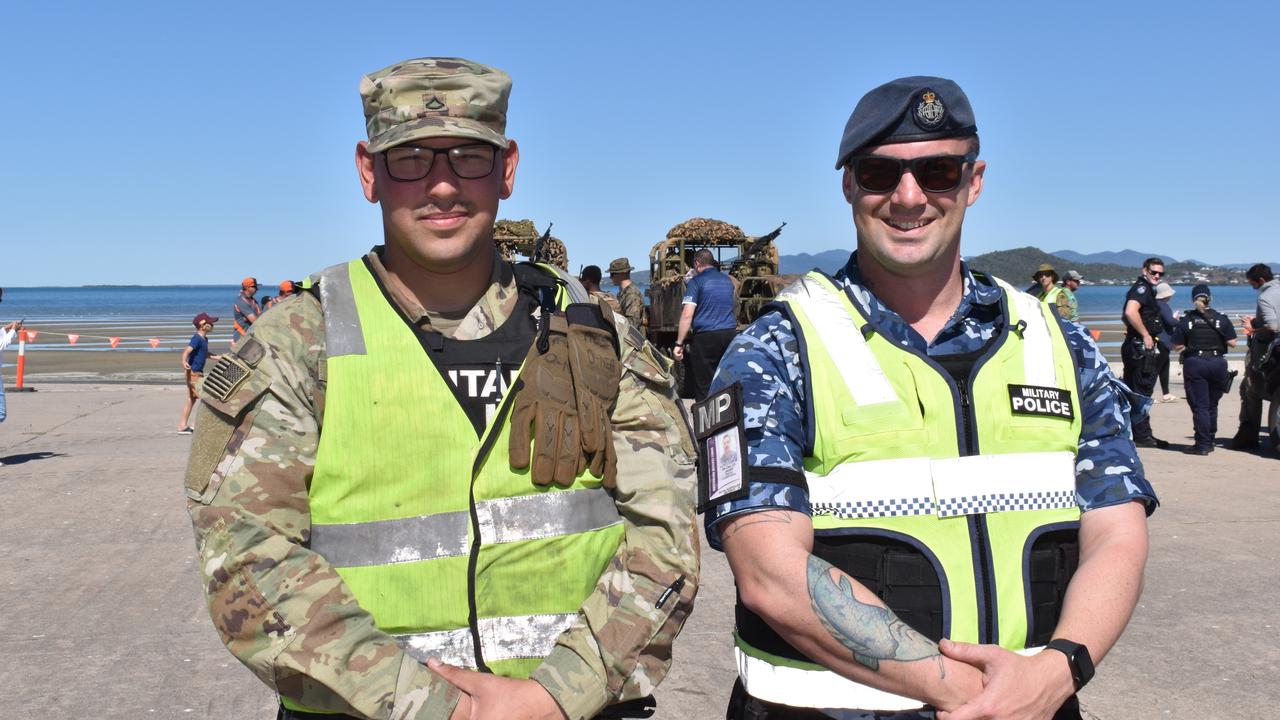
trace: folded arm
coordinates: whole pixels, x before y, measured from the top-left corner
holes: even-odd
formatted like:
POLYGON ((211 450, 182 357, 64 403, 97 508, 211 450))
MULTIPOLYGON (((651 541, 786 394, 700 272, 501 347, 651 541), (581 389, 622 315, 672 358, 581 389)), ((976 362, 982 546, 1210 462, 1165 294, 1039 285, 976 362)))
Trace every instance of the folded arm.
POLYGON ((698 582, 698 542, 694 524, 696 481, 693 447, 685 417, 664 363, 646 343, 642 348, 624 345, 624 369, 617 405, 611 416, 617 460, 617 483, 613 498, 624 525, 624 539, 613 559, 601 575, 594 593, 584 600, 578 620, 558 640, 555 649, 530 676, 549 691, 570 719, 591 718, 607 704, 645 697, 661 682, 670 668, 673 642, 691 611, 698 582))
POLYGON ((720 535, 744 604, 759 615, 787 641, 816 662, 852 680, 886 691, 914 698, 943 709, 955 708, 980 690, 981 680, 977 670, 941 656, 937 644, 910 628, 855 579, 812 554, 813 530, 809 517, 791 510, 765 510, 736 516, 724 521, 720 535))

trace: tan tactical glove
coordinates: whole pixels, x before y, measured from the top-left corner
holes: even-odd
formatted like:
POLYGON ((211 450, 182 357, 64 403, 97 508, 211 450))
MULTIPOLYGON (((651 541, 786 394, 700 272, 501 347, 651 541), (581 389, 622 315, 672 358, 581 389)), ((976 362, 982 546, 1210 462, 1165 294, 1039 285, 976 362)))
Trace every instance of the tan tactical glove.
POLYGON ((534 457, 530 475, 534 484, 547 485, 553 481, 562 486, 572 485, 576 476, 585 468, 586 461, 582 452, 577 409, 570 360, 567 322, 562 315, 551 316, 546 352, 539 352, 536 342, 531 348, 522 368, 520 384, 512 410, 512 425, 509 438, 509 461, 514 468, 522 469, 530 466, 530 428, 533 428, 534 457))
POLYGON ((545 352, 539 352, 537 342, 531 349, 521 372, 521 385, 513 404, 508 460, 514 468, 522 469, 530 466, 530 426, 533 443, 531 478, 535 484, 569 486, 585 467, 609 489, 616 484, 616 453, 613 447, 610 417, 616 400, 621 370, 612 335, 607 331, 586 325, 568 323, 564 315, 551 316, 545 352))
POLYGON ((616 452, 613 445, 610 417, 617 399, 621 369, 612 334, 604 330, 581 324, 570 324, 568 335, 569 354, 573 376, 581 435, 581 446, 592 475, 601 479, 604 486, 611 489, 616 486, 616 452))

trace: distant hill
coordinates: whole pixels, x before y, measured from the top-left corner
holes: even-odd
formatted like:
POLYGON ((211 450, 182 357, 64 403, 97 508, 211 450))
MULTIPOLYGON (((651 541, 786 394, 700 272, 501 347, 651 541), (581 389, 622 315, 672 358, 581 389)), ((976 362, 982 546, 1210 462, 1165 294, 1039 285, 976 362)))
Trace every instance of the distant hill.
MULTIPOLYGON (((1041 263, 1050 263, 1062 276, 1070 268, 1083 274, 1086 284, 1129 284, 1137 277, 1142 261, 1151 255, 1126 250, 1138 259, 1132 264, 1084 262, 1048 253, 1032 246, 1010 250, 998 251, 967 258, 970 267, 993 274, 1019 287, 1030 284, 1032 275, 1041 263)), ((1166 262, 1167 280, 1175 284, 1201 282, 1221 284, 1244 283, 1243 271, 1208 266, 1196 261, 1186 262, 1174 262, 1170 259, 1166 262)), ((1076 253, 1069 253, 1078 257, 1092 258, 1102 255, 1129 257, 1121 253, 1098 253, 1086 256, 1076 253)))
POLYGON ((782 274, 798 274, 807 272, 815 267, 828 273, 832 273, 844 267, 850 256, 851 250, 843 249, 841 250, 830 250, 814 254, 804 253, 780 256, 780 270, 782 274))
POLYGON ((1158 253, 1144 252, 1125 249, 1121 251, 1106 251, 1086 254, 1070 250, 1062 250, 1051 252, 1052 255, 1074 263, 1082 263, 1116 265, 1137 268, 1149 257, 1162 257, 1169 262, 1178 262, 1173 258, 1169 258, 1158 253))

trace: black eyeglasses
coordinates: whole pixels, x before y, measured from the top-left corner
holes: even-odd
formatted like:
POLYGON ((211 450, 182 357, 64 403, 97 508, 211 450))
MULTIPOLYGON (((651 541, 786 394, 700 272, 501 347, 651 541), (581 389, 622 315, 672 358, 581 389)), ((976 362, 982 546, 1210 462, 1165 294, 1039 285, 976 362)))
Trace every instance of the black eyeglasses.
POLYGON ((437 155, 444 154, 454 174, 463 179, 475 179, 487 176, 494 170, 497 147, 487 143, 476 143, 440 149, 407 145, 390 148, 383 153, 388 173, 395 180, 405 182, 421 180, 430 173, 437 155))
POLYGON ((962 155, 943 155, 906 159, 881 156, 864 156, 851 158, 850 165, 856 183, 863 191, 873 193, 888 193, 896 188, 904 171, 909 168, 916 182, 923 191, 934 193, 942 193, 954 190, 962 183, 964 165, 977 159, 975 152, 962 155))

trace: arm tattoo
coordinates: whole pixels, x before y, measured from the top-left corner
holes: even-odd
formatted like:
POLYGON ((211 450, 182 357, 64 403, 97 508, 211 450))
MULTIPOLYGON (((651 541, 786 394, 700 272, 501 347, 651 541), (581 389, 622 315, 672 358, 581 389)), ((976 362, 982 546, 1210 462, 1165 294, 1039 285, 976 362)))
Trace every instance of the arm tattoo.
POLYGON ((874 671, 878 671, 880 660, 894 660, 904 663, 937 657, 942 678, 946 676, 938 645, 914 630, 886 608, 861 602, 855 598, 849 577, 818 557, 809 555, 807 568, 808 586, 812 608, 823 625, 834 638, 851 651, 856 662, 874 671), (838 573, 838 584, 832 576, 833 569, 838 573))
POLYGON ((727 523, 728 527, 722 531, 721 537, 722 542, 746 527, 758 524, 792 524, 793 511, 759 511, 751 513, 730 523, 727 523))

